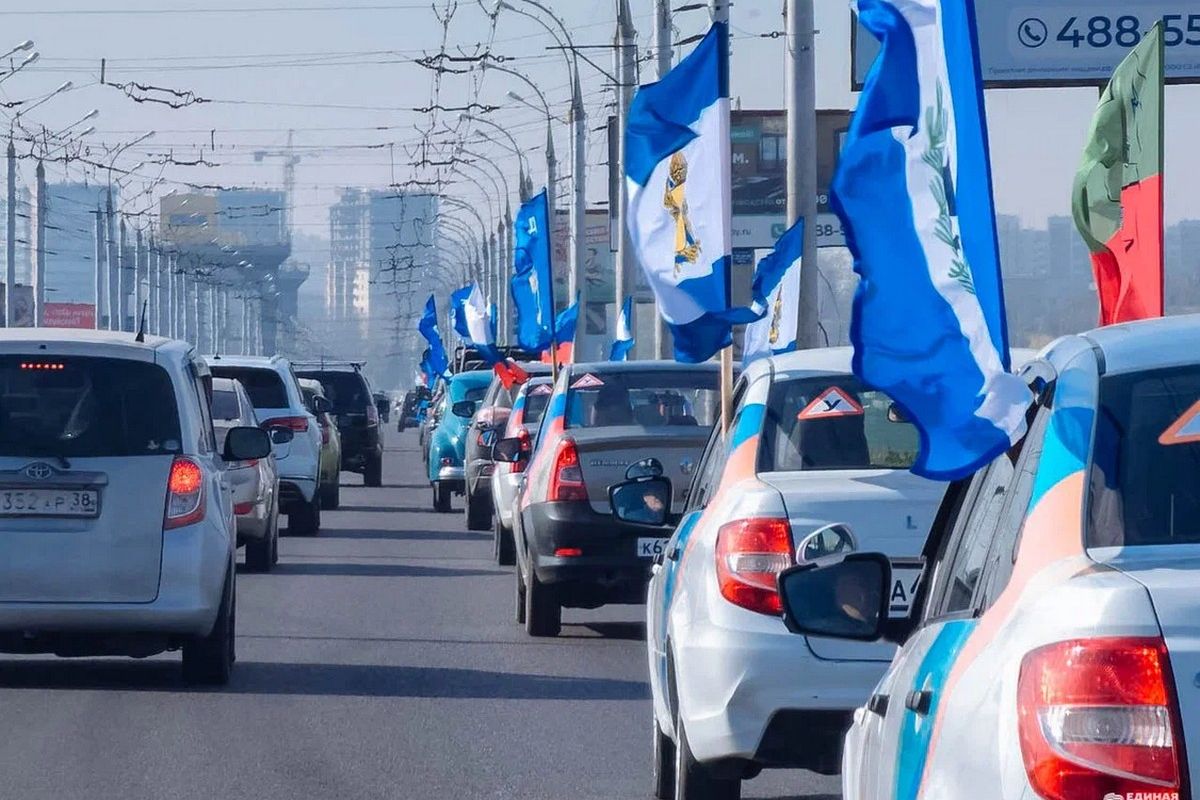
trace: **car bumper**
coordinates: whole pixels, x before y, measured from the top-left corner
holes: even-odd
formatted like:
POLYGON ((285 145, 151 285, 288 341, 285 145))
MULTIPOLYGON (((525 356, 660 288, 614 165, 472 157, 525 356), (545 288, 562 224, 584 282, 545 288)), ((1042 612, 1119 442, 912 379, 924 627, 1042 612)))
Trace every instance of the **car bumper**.
POLYGON ((227 573, 232 566, 232 545, 227 536, 215 533, 211 525, 201 524, 164 533, 158 595, 149 603, 0 603, 0 633, 71 634, 143 634, 175 636, 208 635, 217 618, 227 573))
POLYGON ((239 543, 247 539, 260 540, 266 538, 269 532, 269 514, 265 502, 257 504, 252 512, 244 515, 239 515, 236 520, 237 532, 239 543))
POLYGON ((442 482, 455 481, 461 484, 464 480, 465 476, 465 471, 463 467, 458 466, 439 467, 435 480, 442 482))
POLYGON ((730 625, 694 620, 686 636, 672 642, 679 712, 687 732, 689 745, 699 762, 744 758, 773 766, 809 766, 814 739, 793 734, 798 729, 815 738, 815 726, 839 728, 823 737, 838 745, 856 707, 863 705, 889 665, 883 662, 847 662, 819 660, 812 655, 803 637, 788 633, 780 620, 730 607, 731 616, 761 618, 730 625))
POLYGON ((286 514, 290 508, 312 502, 317 490, 317 481, 312 478, 301 478, 284 476, 280 478, 279 490, 280 494, 280 509, 286 514))

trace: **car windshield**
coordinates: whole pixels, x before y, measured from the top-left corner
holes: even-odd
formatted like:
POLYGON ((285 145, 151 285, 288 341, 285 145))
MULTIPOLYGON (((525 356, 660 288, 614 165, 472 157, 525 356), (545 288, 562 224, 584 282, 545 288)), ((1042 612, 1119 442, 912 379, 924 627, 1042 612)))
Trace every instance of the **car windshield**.
POLYGON ((239 405, 236 392, 229 390, 215 389, 212 396, 211 411, 213 419, 217 421, 228 421, 240 419, 239 405))
POLYGON ((231 378, 241 381, 251 402, 256 409, 279 409, 289 407, 287 392, 282 379, 274 370, 266 368, 215 366, 210 368, 214 377, 231 378))
POLYGON ((915 427, 904 419, 885 394, 869 389, 853 376, 838 375, 779 380, 771 387, 759 452, 759 472, 871 469, 909 469, 919 452, 919 435, 915 427))
POLYGON ((449 399, 451 404, 463 401, 482 401, 488 392, 489 383, 470 378, 466 378, 459 380, 453 380, 450 384, 449 399))
POLYGON ((110 358, 40 356, 36 358, 0 355, 0 455, 26 457, 100 457, 157 455, 180 452, 180 419, 171 379, 164 369, 153 364, 110 358))
POLYGON ((639 370, 615 372, 575 372, 567 392, 566 428, 598 428, 631 425, 646 427, 678 426, 711 427, 719 411, 719 377, 716 371, 639 370))
POLYGON ((367 406, 374 402, 367 390, 364 380, 358 373, 345 371, 306 372, 297 373, 302 377, 318 380, 325 389, 325 395, 333 405, 332 413, 338 415, 367 413, 367 406))
MULTIPOLYGON (((1099 413, 1097 417, 1090 480, 1087 541, 1089 547, 1188 544, 1200 543, 1200 493, 1195 490, 1200 471, 1200 366, 1107 376, 1101 381, 1099 413)), ((1056 420, 1072 421, 1059 413, 1056 420)), ((1086 437, 1088 432, 1073 432, 1086 437)))

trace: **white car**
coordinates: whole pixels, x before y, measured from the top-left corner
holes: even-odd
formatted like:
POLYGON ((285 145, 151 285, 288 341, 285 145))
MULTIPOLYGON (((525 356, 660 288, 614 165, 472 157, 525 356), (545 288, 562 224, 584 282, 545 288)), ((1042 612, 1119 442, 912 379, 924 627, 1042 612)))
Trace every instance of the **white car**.
POLYGON ((210 377, 205 363, 186 343, 150 337, 138 342, 132 334, 46 329, 0 330, 0 652, 70 655, 127 655, 141 657, 181 648, 185 679, 218 685, 228 681, 234 660, 236 616, 236 534, 228 464, 271 455, 268 434, 257 427, 232 428, 219 451, 210 415, 210 377))
MULTIPOLYGON (((739 798, 740 782, 769 767, 800 767, 828 774, 838 772, 841 740, 853 714, 885 671, 895 647, 800 638, 790 634, 782 621, 775 577, 798 561, 864 545, 898 558, 918 556, 946 485, 915 477, 908 470, 918 451, 918 434, 884 394, 865 388, 851 373, 850 349, 825 349, 777 356, 750 364, 735 388, 733 423, 728 441, 717 425, 698 464, 677 529, 664 533, 647 595, 647 642, 654 710, 654 787, 657 798, 739 798), (841 526, 853 527, 855 539, 841 526)), ((613 508, 635 508, 614 495, 613 508)))
POLYGON ((494 556, 498 565, 513 565, 515 557, 513 534, 514 511, 525 469, 535 446, 539 425, 553 391, 553 379, 548 375, 533 376, 519 389, 503 432, 496 440, 515 438, 520 440, 521 458, 514 462, 496 461, 491 477, 494 518, 494 556))
POLYGON ((288 532, 297 535, 315 536, 319 533, 321 522, 321 507, 319 489, 321 434, 319 423, 306 405, 296 376, 288 360, 278 356, 268 357, 228 356, 220 355, 207 357, 213 376, 236 379, 241 382, 254 406, 257 420, 263 428, 285 428, 293 431, 294 437, 290 442, 275 445, 274 453, 280 478, 280 511, 288 516, 288 532))
POLYGON ((790 627, 800 633, 868 640, 880 637, 902 645, 887 673, 856 714, 844 748, 843 787, 845 800, 1035 800, 1177 800, 1188 797, 1200 778, 1200 379, 1200 317, 1192 316, 1121 325, 1059 340, 1022 373, 1038 399, 1028 408, 1029 432, 1016 446, 971 478, 952 485, 925 550, 926 567, 910 617, 889 621, 886 611, 890 564, 876 553, 860 553, 797 569, 781 578, 790 627))
MULTIPOLYGON (((269 572, 278 561, 279 515, 278 495, 279 479, 274 457, 230 463, 225 470, 231 482, 239 545, 245 545, 247 569, 257 572, 269 572)), ((254 427, 258 426, 253 406, 240 382, 232 379, 214 377, 211 408, 218 449, 223 449, 229 431, 237 427, 254 427)), ((274 445, 285 445, 295 436, 288 428, 274 428, 269 431, 274 445)))

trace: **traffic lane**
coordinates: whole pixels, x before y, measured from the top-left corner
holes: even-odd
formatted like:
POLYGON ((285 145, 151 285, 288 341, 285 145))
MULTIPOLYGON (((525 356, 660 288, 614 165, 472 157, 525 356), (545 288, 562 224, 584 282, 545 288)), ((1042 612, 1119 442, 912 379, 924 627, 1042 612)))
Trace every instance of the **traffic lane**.
MULTIPOLYGON (((239 663, 229 688, 192 691, 179 682, 177 659, 74 661, 19 659, 0 663, 0 703, 23 730, 0 746, 0 764, 11 796, 200 798, 220 794, 269 798, 348 797, 647 798, 649 704, 639 607, 568 613, 562 639, 530 640, 512 621, 512 573, 492 566, 490 535, 465 532, 461 513, 433 515, 413 439, 389 454, 384 489, 345 488, 345 511, 325 514, 325 533, 318 539, 284 539, 279 572, 269 575, 239 574, 239 663)), ((835 782, 790 772, 767 774, 747 786, 746 797, 831 797, 835 782)))

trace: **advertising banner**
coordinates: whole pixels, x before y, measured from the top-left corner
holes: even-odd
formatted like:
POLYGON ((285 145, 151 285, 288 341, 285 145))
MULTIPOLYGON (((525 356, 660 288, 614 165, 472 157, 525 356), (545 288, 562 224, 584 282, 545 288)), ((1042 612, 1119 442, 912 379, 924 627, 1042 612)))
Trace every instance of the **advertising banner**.
POLYGON ((45 327, 60 328, 95 329, 95 308, 93 304, 81 303, 57 303, 47 302, 43 310, 43 323, 45 327))

